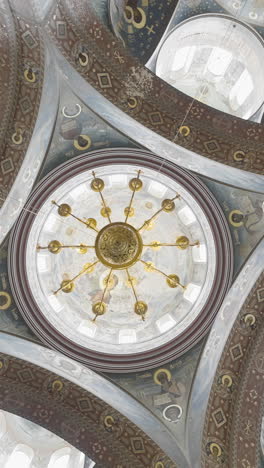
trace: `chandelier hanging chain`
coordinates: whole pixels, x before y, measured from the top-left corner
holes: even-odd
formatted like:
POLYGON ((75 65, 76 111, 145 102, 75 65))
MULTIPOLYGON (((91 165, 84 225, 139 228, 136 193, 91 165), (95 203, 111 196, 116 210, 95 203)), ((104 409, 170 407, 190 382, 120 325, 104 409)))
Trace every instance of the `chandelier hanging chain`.
MULTIPOLYGON (((89 245, 81 243, 82 244, 72 245, 64 245, 60 243, 59 244, 58 250, 64 249, 68 249, 75 248, 80 249, 84 248, 89 249, 94 249, 95 247, 95 245, 89 245)), ((56 252, 52 252, 52 248, 50 244, 56 241, 51 241, 48 246, 43 246, 37 245, 37 250, 43 250, 47 249, 51 252, 54 253, 56 252)))

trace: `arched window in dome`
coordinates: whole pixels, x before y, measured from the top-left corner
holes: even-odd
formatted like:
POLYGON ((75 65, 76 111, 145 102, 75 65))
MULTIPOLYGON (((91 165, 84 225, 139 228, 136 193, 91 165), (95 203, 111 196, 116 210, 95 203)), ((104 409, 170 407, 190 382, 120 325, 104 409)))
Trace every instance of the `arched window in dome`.
MULTIPOLYGON (((52 455, 50 459, 50 461, 47 468, 84 468, 85 456, 83 453, 79 452, 76 450, 69 447, 65 447, 63 448, 55 451, 52 455)), ((89 468, 92 467, 94 465, 90 465, 89 468)))
POLYGON ((0 440, 3 437, 6 432, 6 420, 5 416, 3 412, 0 412, 0 440))
POLYGON ((247 70, 244 70, 240 77, 232 89, 230 95, 230 102, 233 107, 235 110, 240 106, 243 104, 253 91, 254 87, 252 79, 247 70))
POLYGON ((20 444, 16 446, 11 455, 8 459, 4 467, 5 468, 30 468, 32 460, 34 456, 34 451, 28 446, 21 444, 20 444))
POLYGON ((172 68, 173 71, 177 71, 182 69, 185 68, 186 73, 189 69, 195 53, 196 47, 194 46, 189 46, 183 48, 176 51, 173 61, 172 68))
POLYGON ((88 461, 87 467, 86 466, 85 464, 85 468, 90 468, 96 467, 94 466, 97 464, 94 464, 96 463, 90 460, 90 464, 88 461))
POLYGON ((229 52, 219 47, 214 47, 210 55, 207 65, 208 70, 215 75, 223 76, 227 69, 232 59, 232 54, 229 52))
POLYGON ((53 453, 53 455, 52 455, 49 463, 48 468, 69 468, 70 466, 70 460, 71 450, 68 446, 64 448, 60 449, 53 453))

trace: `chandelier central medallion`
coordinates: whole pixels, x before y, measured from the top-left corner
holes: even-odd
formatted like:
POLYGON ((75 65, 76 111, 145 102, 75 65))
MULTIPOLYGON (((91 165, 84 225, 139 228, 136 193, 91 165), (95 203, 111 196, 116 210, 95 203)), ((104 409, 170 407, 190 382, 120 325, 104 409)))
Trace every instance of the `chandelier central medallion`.
POLYGON ((135 264, 140 259, 143 248, 143 244, 141 236, 137 230, 133 226, 123 222, 114 222, 102 228, 98 234, 95 243, 95 251, 98 258, 104 265, 115 270, 125 269, 135 264))

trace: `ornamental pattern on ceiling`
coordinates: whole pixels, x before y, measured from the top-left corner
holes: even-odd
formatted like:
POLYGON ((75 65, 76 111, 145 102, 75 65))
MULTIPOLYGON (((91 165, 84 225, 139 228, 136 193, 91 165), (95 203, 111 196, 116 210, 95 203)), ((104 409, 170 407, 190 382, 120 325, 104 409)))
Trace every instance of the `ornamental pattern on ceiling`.
POLYGON ((61 0, 50 16, 46 29, 56 43, 62 53, 67 59, 90 84, 114 104, 144 125, 162 136, 186 148, 211 159, 234 167, 260 174, 264 173, 263 155, 264 127, 252 122, 247 122, 212 109, 172 88, 144 67, 125 50, 117 39, 103 26, 95 15, 89 2, 61 0))
POLYGON ((66 440, 94 460, 98 467, 112 466, 114 468, 176 468, 175 464, 169 458, 149 437, 130 421, 103 401, 87 391, 67 380, 40 367, 22 360, 0 353, 0 404, 1 408, 30 420, 42 426, 66 440))
POLYGON ((214 380, 207 410, 203 438, 202 467, 207 468, 215 467, 250 468, 259 466, 260 437, 262 416, 262 402, 264 391, 264 273, 263 273, 249 295, 234 325, 223 352, 214 380))
POLYGON ((0 0, 0 50, 1 54, 0 65, 0 102, 1 110, 0 145, 1 150, 0 161, 0 207, 6 195, 10 190, 21 165, 32 135, 38 112, 42 90, 44 61, 44 50, 40 31, 38 27, 12 14, 9 8, 7 0, 0 0))
POLYGON ((141 0, 137 2, 133 0, 109 0, 109 14, 112 27, 116 36, 119 37, 135 56, 145 63, 155 50, 158 45, 179 2, 178 0, 167 0, 163 2, 159 0, 141 0))

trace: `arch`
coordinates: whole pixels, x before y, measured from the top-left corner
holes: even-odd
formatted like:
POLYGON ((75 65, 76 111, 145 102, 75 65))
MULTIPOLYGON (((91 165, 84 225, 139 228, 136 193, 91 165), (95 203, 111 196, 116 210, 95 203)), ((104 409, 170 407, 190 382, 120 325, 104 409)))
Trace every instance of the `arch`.
POLYGON ((1 410, 0 413, 0 441, 1 439, 5 434, 6 432, 6 419, 4 414, 1 410))
POLYGON ((178 466, 189 467, 188 463, 174 437, 166 427, 148 410, 140 403, 109 381, 85 367, 53 351, 20 338, 0 333, 0 359, 2 366, 0 370, 0 408, 26 418, 53 432, 78 449, 99 465, 108 466, 110 462, 126 466, 126 468, 143 467, 146 450, 150 450, 152 460, 154 464, 160 462, 171 468, 178 466), (60 392, 52 392, 52 381, 60 379, 63 385, 60 392), (125 427, 129 429, 129 445, 125 435, 125 427), (17 354, 17 358, 8 353, 17 354), (112 423, 109 426, 109 416, 112 423))
POLYGON ((226 461, 227 466, 238 467, 243 466, 243 457, 249 462, 248 466, 257 466, 258 444, 254 443, 247 450, 247 442, 243 439, 244 435, 238 432, 243 429, 243 411, 253 412, 249 406, 253 401, 254 413, 253 432, 249 435, 259 442, 262 411, 262 399, 263 389, 259 387, 258 392, 252 394, 255 398, 248 398, 249 390, 246 385, 251 381, 250 388, 254 388, 254 381, 257 375, 261 384, 263 380, 260 376, 263 372, 261 360, 255 361, 256 357, 261 354, 261 347, 264 343, 263 339, 264 331, 263 308, 264 304, 262 295, 264 290, 263 260, 264 250, 264 240, 262 240, 247 261, 226 297, 207 340, 195 377, 189 404, 187 418, 187 429, 188 447, 191 465, 194 468, 210 466, 210 456, 215 463, 226 461), (217 453, 219 460, 213 460, 217 453), (204 433, 200 430, 204 424, 204 433), (217 429, 218 424, 221 428, 221 432, 217 429), (259 375, 256 369, 259 365, 259 375), (249 375, 252 370, 254 375, 249 375))
MULTIPOLYGON (((137 61, 129 53, 110 33, 95 14, 91 3, 84 4, 81 0, 74 0, 74 9, 72 1, 64 0, 55 7, 46 26, 48 33, 67 60, 71 63, 86 82, 102 96, 104 106, 107 99, 123 112, 129 115, 125 126, 132 130, 131 136, 135 139, 135 125, 139 123, 147 129, 152 130, 153 135, 158 134, 154 145, 163 136, 162 143, 173 142, 175 152, 175 144, 214 161, 257 174, 264 175, 263 150, 259 148, 264 141, 264 128, 259 124, 242 120, 216 110, 190 98, 165 83, 137 61), (76 47, 81 41, 85 44, 89 41, 89 64, 86 68, 79 66, 73 53, 74 47, 69 48, 67 41, 59 36, 56 18, 61 18, 65 23, 66 30, 71 31, 71 37, 76 47), (190 130, 190 134, 183 136, 177 131, 183 122, 190 130), (235 153, 239 150, 246 151, 245 157, 236 160, 235 153), (257 140, 248 138, 249 129, 257 135, 257 140), (136 100, 131 112, 131 95, 136 100), (97 76, 92 71, 96 62, 97 76), (175 109, 180 109, 179 113, 175 117, 175 109), (123 59, 117 63, 117 56, 123 59), (109 50, 107 58, 105 50, 109 50), (135 124, 131 124, 133 117, 135 124), (98 49, 101 55, 99 58, 98 49)), ((158 151, 149 146, 150 140, 145 138, 142 144, 152 150, 158 151)), ((200 173, 198 160, 195 165, 200 173)), ((86 88, 86 95, 90 94, 90 90, 86 88)), ((187 165, 182 158, 184 168, 187 165)), ((141 134, 143 129, 138 126, 141 134)), ((107 113, 109 121, 109 109, 107 113)), ((58 57, 61 65, 62 60, 58 57)))
MULTIPOLYGON (((1 89, 0 104, 3 115, 0 127, 0 145, 1 149, 0 166, 0 205, 1 209, 0 242, 5 237, 16 218, 17 211, 22 209, 20 197, 25 200, 32 186, 30 174, 33 173, 36 178, 41 161, 34 172, 35 163, 29 169, 28 160, 23 167, 24 158, 32 141, 31 139, 36 122, 42 93, 45 57, 43 40, 39 31, 32 22, 26 25, 22 17, 17 17, 10 7, 8 0, 3 0, 0 16, 1 23, 5 29, 6 33, 1 35, 0 44, 3 57, 4 57, 1 69, 1 89), (17 180, 15 192, 13 186, 18 175, 19 179, 19 186, 17 180), (13 187, 12 198, 8 196, 13 187), (20 185, 20 195, 17 194, 20 185), (18 170, 23 166, 22 171, 18 170)), ((43 118, 38 127, 38 140, 43 137, 43 118)), ((27 158, 32 165, 32 156, 36 164, 35 149, 27 158)), ((53 95, 49 103, 52 104, 54 97, 53 95)))

